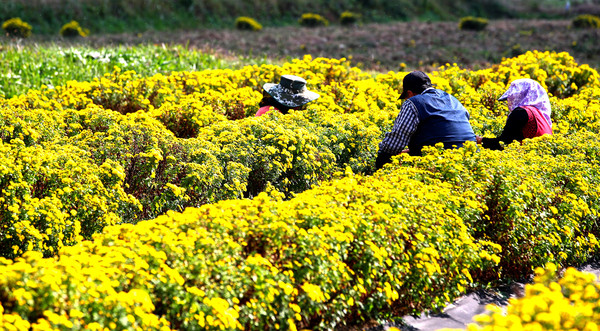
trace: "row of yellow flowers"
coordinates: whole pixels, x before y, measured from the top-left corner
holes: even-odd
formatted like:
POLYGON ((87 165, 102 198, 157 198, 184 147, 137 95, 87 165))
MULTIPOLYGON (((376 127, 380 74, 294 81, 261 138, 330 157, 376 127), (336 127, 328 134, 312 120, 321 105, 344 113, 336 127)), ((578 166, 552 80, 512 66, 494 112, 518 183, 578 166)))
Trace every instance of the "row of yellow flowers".
POLYGON ((504 151, 479 151, 473 154, 466 148, 458 152, 428 155, 420 158, 402 157, 399 161, 403 168, 428 170, 427 182, 434 178, 453 185, 457 192, 469 192, 475 195, 484 206, 480 213, 470 218, 463 218, 475 238, 494 242, 502 247, 500 267, 504 276, 515 277, 530 273, 533 268, 542 266, 549 261, 562 265, 575 265, 584 261, 590 252, 597 248, 600 231, 597 224, 600 210, 600 179, 599 175, 600 145, 597 141, 597 133, 583 132, 567 136, 560 135, 544 136, 534 140, 527 140, 521 145, 512 146, 504 151))
MULTIPOLYGON (((80 235, 87 238, 107 225, 153 218, 167 211, 233 198, 251 197, 265 190, 276 190, 288 196, 316 185, 349 165, 354 172, 369 174, 383 133, 389 129, 398 111, 398 94, 404 72, 369 75, 341 60, 306 57, 280 66, 249 66, 239 70, 211 70, 199 72, 182 72, 145 78, 119 70, 91 82, 73 82, 55 89, 44 89, 6 100, 0 100, 0 133, 7 171, 2 179, 2 204, 0 210, 4 220, 1 256, 14 257, 32 249, 51 255, 62 245, 74 243, 80 235), (308 79, 309 86, 322 96, 305 111, 283 116, 275 114, 254 119, 263 82, 276 82, 282 73, 298 74, 308 79), (59 209, 49 213, 44 206, 35 213, 19 213, 28 197, 37 203, 59 209), (88 200, 102 207, 83 210, 88 200), (43 159, 61 160, 43 163, 43 159), (29 171, 41 166, 43 171, 29 171), (54 215, 50 223, 46 214, 54 215)), ((496 100, 513 78, 530 76, 558 95, 552 96, 554 132, 565 134, 585 130, 598 131, 600 114, 598 73, 586 66, 578 66, 567 53, 532 52, 484 70, 466 71, 452 65, 431 73, 435 85, 458 96, 471 112, 471 122, 478 134, 497 134, 504 124, 506 109, 496 100)))
MULTIPOLYGON (((468 325, 467 331, 532 330, 575 330, 594 331, 600 328, 600 284, 596 276, 592 273, 579 271, 574 268, 569 268, 561 273, 555 264, 550 263, 544 268, 537 268, 534 283, 525 285, 525 295, 521 298, 511 298, 507 307, 503 309, 495 305, 488 306, 488 313, 478 315, 474 318, 475 322, 468 325)), ((451 331, 454 329, 441 329, 445 331, 451 331)))
POLYGON ((437 307, 457 296, 472 282, 471 271, 490 268, 497 260, 498 247, 491 243, 474 241, 455 209, 473 214, 477 208, 462 205, 466 200, 473 206, 478 205, 467 196, 456 196, 450 186, 441 182, 425 184, 412 179, 413 174, 398 173, 376 177, 347 175, 332 183, 304 193, 288 202, 269 197, 264 193, 252 200, 229 200, 178 213, 170 212, 155 219, 132 225, 109 226, 90 241, 63 248, 57 258, 43 258, 41 253, 29 252, 14 261, 0 260, 0 295, 4 313, 0 317, 5 327, 21 325, 35 329, 71 328, 148 329, 291 329, 302 327, 329 329, 346 321, 349 316, 359 319, 367 319, 393 307, 405 312, 437 307))
POLYGON ((398 112, 397 101, 403 73, 368 75, 340 60, 307 58, 284 65, 198 72, 182 72, 145 78, 117 71, 92 82, 77 82, 0 101, 1 169, 0 242, 3 256, 14 260, 2 260, 0 290, 4 323, 36 328, 206 328, 249 329, 309 327, 329 329, 347 320, 364 320, 390 312, 401 314, 439 308, 473 284, 528 272, 549 262, 565 265, 581 262, 598 249, 598 213, 599 149, 597 134, 600 116, 598 73, 585 66, 578 66, 568 54, 531 52, 486 70, 468 71, 450 65, 430 74, 437 86, 458 96, 471 112, 473 126, 478 134, 497 134, 506 118, 503 105, 495 101, 512 79, 525 76, 537 79, 551 92, 556 135, 516 145, 503 152, 477 151, 475 145, 458 151, 435 151, 423 158, 401 158, 395 165, 370 177, 378 143, 398 112), (276 81, 283 72, 302 75, 322 96, 305 111, 254 117, 263 83, 276 81), (206 206, 146 221, 171 210, 200 205, 206 206), (312 188, 290 201, 279 200, 312 188), (344 168, 363 175, 339 174, 344 168), (216 201, 259 196, 253 200, 216 201))
POLYGON ((550 262, 560 265, 576 264, 598 252, 599 173, 600 143, 589 141, 597 135, 585 133, 568 138, 558 136, 532 140, 523 145, 512 145, 504 151, 478 151, 474 143, 461 150, 444 151, 432 149, 422 159, 407 157, 372 176, 345 174, 327 184, 306 191, 290 200, 281 200, 281 195, 262 193, 252 200, 229 200, 188 209, 182 213, 170 212, 153 220, 106 227, 103 233, 71 247, 63 247, 57 257, 44 259, 41 253, 29 252, 14 260, 0 259, 0 296, 4 312, 1 316, 5 328, 60 329, 79 328, 116 329, 329 329, 348 323, 439 308, 465 292, 466 288, 487 282, 515 270, 526 272, 550 262), (463 182, 482 181, 472 190, 465 189, 463 182), (516 183, 527 177, 527 186, 516 183))

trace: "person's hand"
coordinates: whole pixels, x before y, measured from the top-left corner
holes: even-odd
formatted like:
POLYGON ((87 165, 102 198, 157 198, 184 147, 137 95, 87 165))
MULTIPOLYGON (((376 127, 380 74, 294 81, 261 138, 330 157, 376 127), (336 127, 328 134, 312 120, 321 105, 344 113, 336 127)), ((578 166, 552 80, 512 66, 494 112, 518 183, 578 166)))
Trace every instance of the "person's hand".
POLYGON ((476 136, 476 142, 477 144, 481 144, 482 142, 483 137, 479 136, 476 136))
POLYGON ((406 149, 402 150, 401 154, 402 153, 409 153, 409 149, 406 149))

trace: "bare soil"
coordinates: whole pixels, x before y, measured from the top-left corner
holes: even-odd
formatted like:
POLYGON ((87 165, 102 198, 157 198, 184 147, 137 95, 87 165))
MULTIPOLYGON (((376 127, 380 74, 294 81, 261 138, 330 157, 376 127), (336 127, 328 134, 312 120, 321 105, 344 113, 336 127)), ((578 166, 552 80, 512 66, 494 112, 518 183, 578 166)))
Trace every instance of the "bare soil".
POLYGON ((147 32, 140 34, 123 34, 90 36, 84 42, 96 46, 120 44, 130 45, 143 43, 164 44, 179 44, 229 57, 247 56, 263 58, 267 57, 275 61, 284 61, 310 54, 314 57, 350 58, 353 64, 368 70, 376 71, 430 69, 449 63, 456 63, 463 68, 476 69, 499 63, 503 57, 513 57, 531 50, 565 52, 570 53, 578 63, 600 68, 600 29, 575 29, 571 27, 571 20, 492 20, 483 32, 459 30, 457 22, 403 22, 383 24, 370 24, 348 27, 336 26, 309 28, 294 26, 273 28, 269 27, 257 32, 230 30, 203 30, 168 32, 147 32))

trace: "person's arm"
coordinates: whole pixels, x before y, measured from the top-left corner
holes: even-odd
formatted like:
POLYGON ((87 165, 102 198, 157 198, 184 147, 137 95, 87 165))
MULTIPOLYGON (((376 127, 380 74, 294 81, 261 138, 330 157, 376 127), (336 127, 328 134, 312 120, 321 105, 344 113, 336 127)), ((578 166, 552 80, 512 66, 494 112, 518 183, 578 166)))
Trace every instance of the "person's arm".
POLYGON ((523 135, 522 131, 528 121, 528 115, 526 110, 520 107, 517 107, 509 114, 505 125, 503 131, 500 136, 493 138, 482 138, 481 141, 483 147, 488 149, 501 150, 502 148, 500 141, 507 145, 515 141, 523 141, 523 135))
POLYGON ((419 121, 416 108, 410 100, 406 100, 402 105, 400 112, 395 121, 391 132, 387 133, 382 141, 379 145, 379 150, 376 162, 376 169, 380 169, 385 164, 390 162, 392 156, 402 153, 409 142, 411 136, 413 135, 417 128, 419 121))

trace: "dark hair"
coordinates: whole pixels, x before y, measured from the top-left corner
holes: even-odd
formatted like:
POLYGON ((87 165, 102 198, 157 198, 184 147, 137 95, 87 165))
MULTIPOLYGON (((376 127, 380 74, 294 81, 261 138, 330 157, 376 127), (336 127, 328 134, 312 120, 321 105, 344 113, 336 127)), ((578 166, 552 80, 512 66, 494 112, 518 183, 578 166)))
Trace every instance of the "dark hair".
POLYGON ((403 79, 403 91, 399 99, 404 99, 408 98, 407 92, 410 91, 416 94, 420 94, 426 89, 432 86, 431 80, 427 74, 421 71, 413 71, 405 76, 403 79))
POLYGON ((429 86, 425 86, 415 87, 410 90, 417 95, 421 94, 421 93, 427 89, 432 87, 430 84, 429 86))
POLYGON ((293 107, 289 107, 282 104, 266 93, 263 93, 263 97, 259 103, 259 107, 270 106, 274 107, 278 110, 283 114, 287 114, 293 107))

